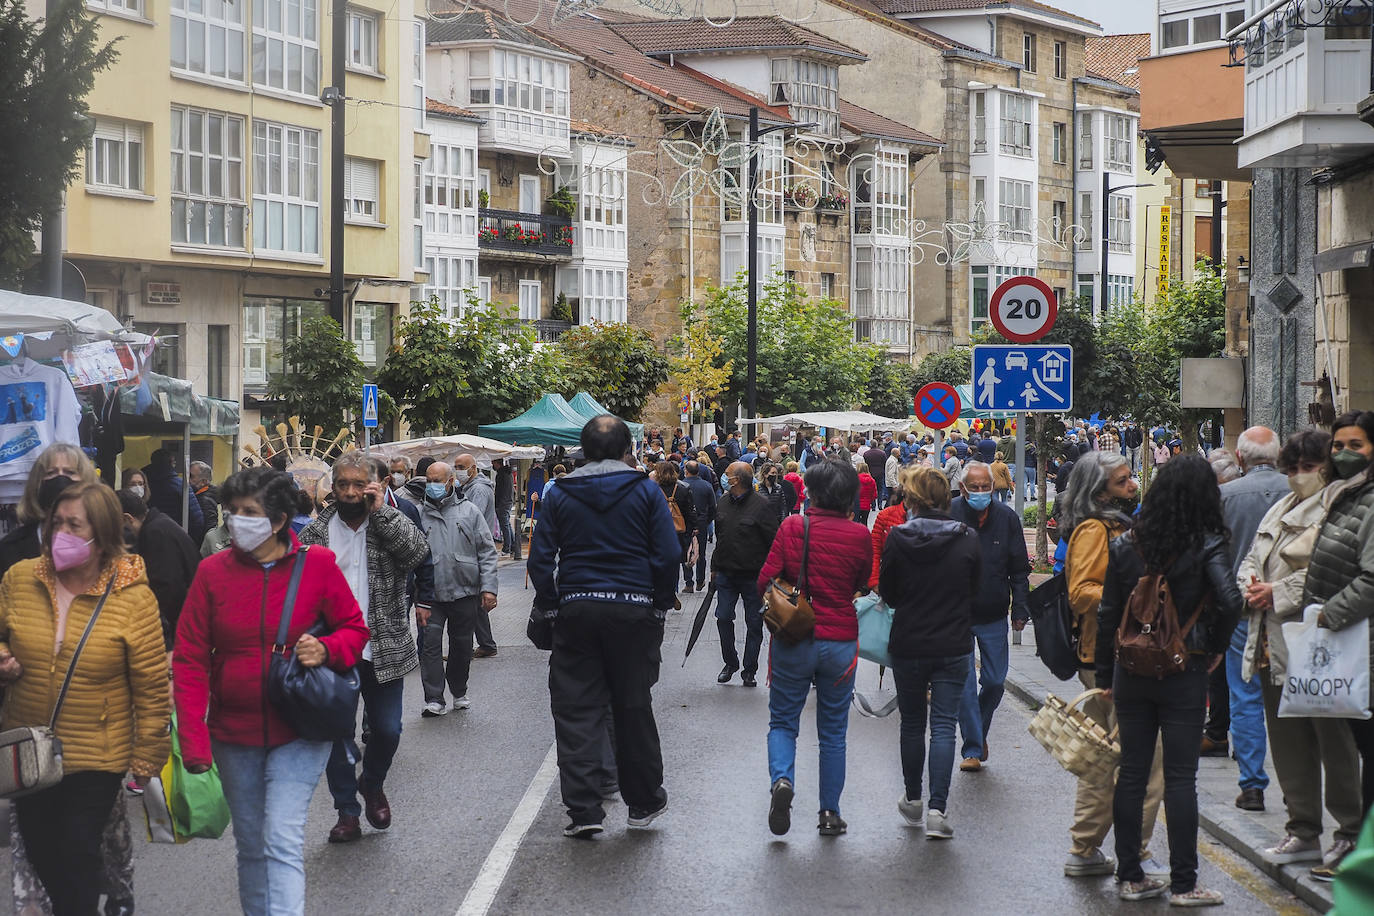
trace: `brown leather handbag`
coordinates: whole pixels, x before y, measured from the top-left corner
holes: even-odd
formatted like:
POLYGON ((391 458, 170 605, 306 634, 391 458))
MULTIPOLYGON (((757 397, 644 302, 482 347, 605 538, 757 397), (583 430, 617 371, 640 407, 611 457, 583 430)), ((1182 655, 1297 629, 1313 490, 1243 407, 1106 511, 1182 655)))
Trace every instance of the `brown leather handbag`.
POLYGON ((791 647, 813 636, 815 627, 815 613, 806 593, 806 575, 809 547, 809 516, 803 516, 804 535, 802 556, 797 585, 793 585, 780 577, 775 577, 770 580, 764 595, 764 623, 772 634, 791 647))

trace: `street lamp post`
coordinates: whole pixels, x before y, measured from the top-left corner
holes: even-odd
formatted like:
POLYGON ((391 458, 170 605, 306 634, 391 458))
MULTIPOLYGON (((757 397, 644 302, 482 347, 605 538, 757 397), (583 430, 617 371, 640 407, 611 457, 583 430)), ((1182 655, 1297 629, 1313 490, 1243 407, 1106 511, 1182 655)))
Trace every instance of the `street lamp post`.
POLYGON ((1109 235, 1109 197, 1115 192, 1139 188, 1151 187, 1151 183, 1140 183, 1110 187, 1110 173, 1104 169, 1102 179, 1102 197, 1100 275, 1099 287, 1100 293, 1100 302, 1099 313, 1105 313, 1108 306, 1108 257, 1109 235))

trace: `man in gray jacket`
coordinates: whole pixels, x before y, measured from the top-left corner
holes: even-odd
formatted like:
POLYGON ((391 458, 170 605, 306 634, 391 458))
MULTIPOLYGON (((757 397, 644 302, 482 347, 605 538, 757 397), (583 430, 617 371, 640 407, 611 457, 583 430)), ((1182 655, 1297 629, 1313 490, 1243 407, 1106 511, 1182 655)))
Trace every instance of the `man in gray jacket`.
POLYGON ((434 462, 426 471, 425 497, 420 504, 421 526, 429 545, 433 566, 433 589, 420 588, 416 603, 416 623, 425 631, 420 660, 421 680, 425 695, 424 717, 437 717, 447 713, 443 690, 446 682, 456 710, 470 707, 467 691, 474 628, 479 617, 495 607, 497 600, 497 554, 488 524, 478 508, 456 491, 453 470, 444 462, 434 462), (448 662, 445 670, 442 655, 443 632, 447 626, 449 641, 448 662))
MULTIPOLYGON (((475 457, 464 452, 455 459, 454 470, 458 487, 463 498, 479 510, 486 524, 488 540, 493 539, 497 524, 494 483, 479 472, 475 457)), ((497 649, 492 632, 488 611, 479 608, 474 629, 477 647, 472 654, 474 658, 487 658, 497 655, 497 649)))
MULTIPOLYGON (((1275 469, 1281 444, 1274 430, 1258 426, 1245 430, 1238 438, 1235 455, 1244 475, 1220 486, 1223 519, 1230 533, 1228 545, 1234 574, 1249 551, 1259 525, 1269 508, 1289 492, 1287 477, 1275 469)), ((1234 755, 1239 767, 1239 786, 1241 791, 1235 803, 1241 810, 1264 811, 1264 791, 1270 781, 1264 769, 1266 738, 1262 692, 1258 675, 1247 680, 1242 677, 1243 656, 1248 634, 1248 619, 1243 616, 1232 637, 1225 661, 1226 685, 1229 696, 1229 725, 1234 755)))

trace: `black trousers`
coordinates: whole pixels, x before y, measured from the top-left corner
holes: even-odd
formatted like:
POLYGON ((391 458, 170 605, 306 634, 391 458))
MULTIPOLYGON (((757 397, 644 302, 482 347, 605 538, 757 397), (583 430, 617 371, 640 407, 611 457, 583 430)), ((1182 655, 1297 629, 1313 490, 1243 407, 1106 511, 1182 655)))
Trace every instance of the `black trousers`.
POLYGON ((549 683, 563 801, 574 823, 600 823, 604 818, 601 789, 616 778, 606 772, 604 756, 609 713, 618 781, 624 801, 629 808, 658 809, 664 802, 662 753, 652 706, 651 690, 659 675, 663 625, 651 609, 621 604, 576 601, 562 606, 556 619, 550 664, 549 683))
POLYGON ((444 700, 444 688, 446 684, 454 700, 466 695, 472 659, 472 643, 476 622, 481 616, 480 596, 474 595, 453 601, 433 602, 420 653, 421 680, 427 702, 444 700), (447 629, 449 645, 447 664, 443 660, 442 650, 444 630, 447 629))
POLYGON ((1363 815, 1367 818, 1374 802, 1374 720, 1347 719, 1347 721, 1352 732, 1361 760, 1362 779, 1361 783, 1363 810, 1363 815))
POLYGON ((1230 725, 1229 689, 1226 670, 1226 666, 1224 662, 1208 675, 1208 708, 1204 733, 1211 740, 1218 743, 1227 742, 1230 725))
POLYGON ((1195 888, 1198 868, 1197 837, 1199 823, 1196 781, 1209 679, 1202 660, 1194 660, 1187 671, 1160 680, 1133 675, 1118 666, 1116 670, 1113 696, 1120 730, 1121 764, 1113 802, 1113 815, 1119 880, 1140 882, 1144 877, 1140 862, 1143 806, 1156 743, 1162 731, 1165 808, 1170 857, 1172 893, 1187 893, 1195 888))
POLYGON ((56 786, 14 801, 19 826, 31 864, 47 892, 52 904, 54 916, 95 916, 99 899, 102 867, 101 840, 104 828, 118 795, 123 774, 98 771, 80 771, 65 776, 56 786))

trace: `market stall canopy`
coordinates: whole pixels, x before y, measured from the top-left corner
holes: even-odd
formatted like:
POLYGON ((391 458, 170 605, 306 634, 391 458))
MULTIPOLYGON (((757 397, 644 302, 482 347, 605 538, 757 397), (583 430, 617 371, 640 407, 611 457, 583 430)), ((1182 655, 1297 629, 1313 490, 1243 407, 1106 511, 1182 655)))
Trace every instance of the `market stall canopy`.
POLYGON ((504 442, 537 444, 546 446, 561 445, 568 446, 580 444, 580 433, 588 419, 572 408, 562 396, 557 394, 544 394, 538 402, 523 414, 501 423, 478 426, 479 434, 504 442))
POLYGON ((769 417, 738 419, 739 424, 765 424, 775 426, 781 425, 822 427, 845 430, 889 430, 906 429, 912 425, 911 419, 907 418, 896 419, 883 417, 862 411, 827 411, 823 412, 802 412, 769 417))
POLYGON ((1017 414, 1013 411, 997 411, 979 410, 974 408, 975 399, 972 384, 955 386, 962 405, 960 418, 965 420, 974 419, 1014 419, 1017 414))
MULTIPOLYGON (((588 420, 599 415, 612 413, 587 392, 579 392, 567 403, 577 412, 588 420)), ((633 439, 637 441, 642 438, 644 430, 644 424, 624 420, 630 430, 633 439)))
POLYGON ((46 359, 56 356, 69 347, 98 340, 113 340, 132 344, 148 342, 146 335, 125 329, 114 315, 104 309, 79 302, 55 298, 30 295, 0 288, 0 335, 25 334, 29 356, 38 359, 46 359))
POLYGON ((148 371, 144 376, 147 382, 146 392, 142 386, 120 390, 120 409, 126 421, 126 432, 141 433, 141 421, 183 424, 190 422, 190 432, 194 435, 232 436, 238 434, 240 423, 240 403, 233 401, 196 395, 189 381, 166 376, 148 371))
POLYGON ((452 465, 457 456, 465 453, 473 455, 479 467, 490 468, 494 459, 516 460, 527 459, 542 461, 546 451, 540 446, 514 446, 494 439, 473 435, 460 434, 451 436, 429 437, 373 445, 368 453, 387 461, 397 458, 406 458, 413 468, 420 458, 428 456, 452 465))

